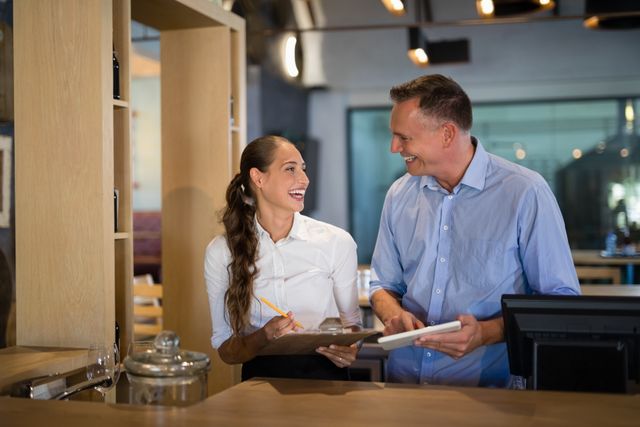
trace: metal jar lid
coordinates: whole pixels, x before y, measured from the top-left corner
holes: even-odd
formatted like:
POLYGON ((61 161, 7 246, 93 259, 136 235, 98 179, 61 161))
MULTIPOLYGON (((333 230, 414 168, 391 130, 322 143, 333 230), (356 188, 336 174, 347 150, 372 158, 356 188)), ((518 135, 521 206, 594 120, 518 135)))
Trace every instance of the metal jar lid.
POLYGON ((156 336, 154 343, 154 349, 132 354, 125 359, 124 363, 126 371, 130 374, 149 377, 175 377, 196 376, 209 370, 210 363, 210 359, 205 353, 187 351, 179 349, 179 338, 173 331, 163 331, 156 336))

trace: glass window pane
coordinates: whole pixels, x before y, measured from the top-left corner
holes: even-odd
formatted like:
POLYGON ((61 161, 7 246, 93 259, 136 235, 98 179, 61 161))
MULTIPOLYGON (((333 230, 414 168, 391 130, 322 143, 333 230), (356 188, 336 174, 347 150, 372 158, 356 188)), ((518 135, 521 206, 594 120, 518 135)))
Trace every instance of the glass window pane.
MULTIPOLYGON (((638 228, 640 221, 640 150, 635 121, 628 119, 630 108, 638 109, 638 99, 601 99, 595 100, 487 104, 475 104, 472 134, 478 138, 489 152, 539 172, 547 181, 554 192, 564 216, 571 247, 582 249, 602 249, 607 231, 616 229, 621 241, 634 242, 640 239, 638 228)), ((351 231, 358 245, 359 263, 369 263, 376 240, 380 214, 386 192, 393 181, 406 172, 400 155, 390 153, 389 108, 360 108, 349 110, 349 119, 351 231)))

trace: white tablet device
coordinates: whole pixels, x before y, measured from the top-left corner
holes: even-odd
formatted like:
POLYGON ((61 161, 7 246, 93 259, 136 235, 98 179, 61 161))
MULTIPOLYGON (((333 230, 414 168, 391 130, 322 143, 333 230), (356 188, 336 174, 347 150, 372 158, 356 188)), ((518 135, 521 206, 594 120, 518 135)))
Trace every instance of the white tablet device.
POLYGON ((405 346, 412 345, 414 340, 421 336, 439 333, 454 332, 461 329, 461 322, 457 320, 454 321, 410 331, 400 333, 382 337, 378 339, 378 343, 381 344, 384 350, 390 350, 405 346))

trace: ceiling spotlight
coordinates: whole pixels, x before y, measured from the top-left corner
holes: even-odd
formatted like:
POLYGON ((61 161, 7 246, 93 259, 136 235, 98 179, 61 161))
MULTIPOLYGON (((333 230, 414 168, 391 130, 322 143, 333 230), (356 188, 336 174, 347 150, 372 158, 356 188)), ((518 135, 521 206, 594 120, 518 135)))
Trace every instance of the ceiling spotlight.
POLYGON ((476 0, 476 6, 479 17, 487 18, 500 17, 537 12, 550 9, 556 6, 554 0, 476 0))
POLYGON ((585 5, 585 14, 587 17, 583 22, 585 27, 591 29, 619 30, 626 29, 631 29, 640 27, 640 3, 636 0, 586 0, 585 5))
POLYGON ((394 15, 399 16, 403 16, 406 12, 405 6, 403 0, 381 0, 383 4, 388 11, 394 15))
POLYGON ((429 63, 429 58, 427 54, 427 42, 426 38, 422 32, 420 27, 408 28, 409 48, 407 53, 410 59, 414 64, 420 67, 426 67, 429 63))
POLYGON ((478 12, 479 16, 493 16, 494 14, 494 7, 493 0, 477 0, 476 5, 478 12))

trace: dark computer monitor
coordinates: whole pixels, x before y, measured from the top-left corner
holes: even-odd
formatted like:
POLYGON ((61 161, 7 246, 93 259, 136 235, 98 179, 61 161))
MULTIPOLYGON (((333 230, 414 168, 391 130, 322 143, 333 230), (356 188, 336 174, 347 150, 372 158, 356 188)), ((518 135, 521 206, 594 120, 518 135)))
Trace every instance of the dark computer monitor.
POLYGON ((543 390, 588 391, 598 392, 633 393, 640 392, 640 297, 594 296, 524 295, 502 295, 502 311, 511 374, 527 378, 527 388, 543 390))

